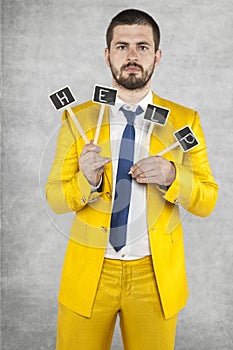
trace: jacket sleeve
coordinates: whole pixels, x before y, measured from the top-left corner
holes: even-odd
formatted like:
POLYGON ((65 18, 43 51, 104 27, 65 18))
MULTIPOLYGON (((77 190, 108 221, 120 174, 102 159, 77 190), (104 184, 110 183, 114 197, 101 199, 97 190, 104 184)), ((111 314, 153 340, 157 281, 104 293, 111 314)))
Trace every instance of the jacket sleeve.
POLYGON ((188 152, 184 154, 182 164, 174 162, 176 170, 176 177, 173 183, 163 197, 168 201, 175 204, 179 204, 192 214, 203 217, 208 216, 213 210, 217 200, 218 191, 218 187, 211 172, 210 165, 209 165, 205 139, 201 128, 199 115, 195 111, 194 121, 191 127, 199 142, 199 145, 188 152))
POLYGON ((101 192, 96 192, 92 193, 92 188, 79 167, 78 159, 84 145, 82 138, 75 132, 75 128, 70 118, 68 118, 66 110, 62 117, 62 123, 57 142, 56 153, 48 179, 46 186, 46 198, 52 210, 57 214, 81 210, 84 207, 95 197, 99 196, 101 192))

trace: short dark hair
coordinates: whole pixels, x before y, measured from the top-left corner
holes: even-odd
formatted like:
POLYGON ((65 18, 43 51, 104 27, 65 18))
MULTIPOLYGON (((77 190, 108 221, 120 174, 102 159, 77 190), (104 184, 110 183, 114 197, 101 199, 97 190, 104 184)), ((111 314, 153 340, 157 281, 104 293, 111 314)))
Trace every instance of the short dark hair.
POLYGON ((108 49, 110 50, 111 40, 112 42, 113 36, 113 31, 116 26, 121 25, 135 25, 133 24, 142 25, 148 25, 152 27, 153 35, 155 46, 155 50, 156 52, 159 47, 160 39, 160 30, 158 25, 152 17, 148 14, 140 10, 134 9, 128 9, 122 11, 115 16, 111 21, 107 29, 106 34, 106 41, 108 49))

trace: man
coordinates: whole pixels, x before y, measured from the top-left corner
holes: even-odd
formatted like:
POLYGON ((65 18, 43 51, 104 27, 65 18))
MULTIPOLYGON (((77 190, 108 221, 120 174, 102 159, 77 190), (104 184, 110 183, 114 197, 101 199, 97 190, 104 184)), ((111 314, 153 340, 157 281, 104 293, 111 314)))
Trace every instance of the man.
POLYGON ((218 190, 209 166, 204 139, 197 112, 161 98, 151 92, 151 77, 161 58, 159 46, 160 36, 158 25, 148 14, 137 10, 126 10, 113 17, 106 34, 107 44, 104 55, 113 75, 112 86, 118 90, 116 105, 105 109, 98 145, 93 143, 100 106, 90 101, 73 109, 91 143, 85 145, 69 116, 65 112, 57 144, 57 152, 47 184, 47 199, 55 213, 76 212, 63 268, 59 297, 57 349, 100 350, 110 349, 116 318, 119 314, 123 345, 126 350, 170 350, 174 348, 178 312, 185 306, 188 294, 185 266, 182 228, 179 213, 179 204, 195 215, 204 217, 210 214, 216 202, 218 190), (198 146, 185 153, 179 147, 161 157, 154 155, 174 143, 173 132, 187 125, 191 127, 199 142, 198 146), (152 133, 148 136, 149 122, 143 119, 148 103, 170 110, 168 120, 165 126, 155 124, 152 133))

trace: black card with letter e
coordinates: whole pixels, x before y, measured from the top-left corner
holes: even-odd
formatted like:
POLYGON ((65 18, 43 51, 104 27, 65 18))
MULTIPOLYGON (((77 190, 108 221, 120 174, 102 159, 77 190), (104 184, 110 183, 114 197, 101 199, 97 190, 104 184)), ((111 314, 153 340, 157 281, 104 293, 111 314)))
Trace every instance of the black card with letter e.
POLYGON ((185 126, 185 127, 178 130, 179 131, 174 132, 174 135, 177 140, 182 148, 184 152, 186 152, 195 147, 199 144, 198 140, 192 130, 191 127, 187 126, 185 126))
POLYGON ((102 104, 115 105, 115 102, 117 94, 117 89, 96 85, 95 85, 94 89, 93 98, 92 100, 95 102, 101 103, 102 104))
POLYGON ((58 110, 76 101, 76 100, 68 86, 65 87, 57 91, 50 95, 49 96, 55 108, 58 110))
POLYGON ((144 117, 144 119, 148 120, 157 124, 165 126, 170 110, 166 108, 159 106, 151 104, 148 104, 144 117))

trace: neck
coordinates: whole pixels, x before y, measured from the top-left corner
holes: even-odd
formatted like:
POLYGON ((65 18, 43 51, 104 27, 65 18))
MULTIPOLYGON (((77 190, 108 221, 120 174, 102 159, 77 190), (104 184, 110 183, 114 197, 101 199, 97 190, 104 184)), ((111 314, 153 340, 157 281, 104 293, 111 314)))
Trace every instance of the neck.
POLYGON ((136 105, 138 103, 147 95, 151 88, 151 82, 148 82, 146 86, 140 89, 130 90, 123 87, 117 84, 117 83, 114 79, 113 81, 113 87, 117 89, 118 91, 118 97, 125 102, 132 105, 136 105))

